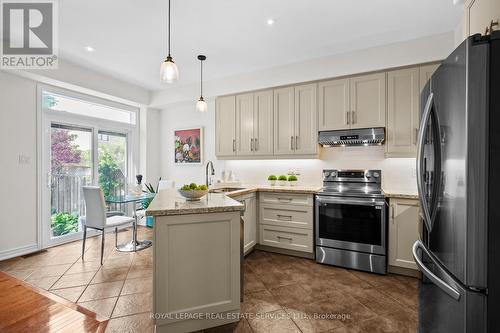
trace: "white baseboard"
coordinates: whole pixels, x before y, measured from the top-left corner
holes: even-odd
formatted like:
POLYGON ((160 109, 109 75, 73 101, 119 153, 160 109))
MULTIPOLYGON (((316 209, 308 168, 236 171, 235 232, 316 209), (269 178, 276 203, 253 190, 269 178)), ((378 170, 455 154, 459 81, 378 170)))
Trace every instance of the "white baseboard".
POLYGON ((20 256, 39 251, 40 250, 37 244, 35 243, 36 244, 31 244, 11 249, 0 251, 0 261, 20 256))

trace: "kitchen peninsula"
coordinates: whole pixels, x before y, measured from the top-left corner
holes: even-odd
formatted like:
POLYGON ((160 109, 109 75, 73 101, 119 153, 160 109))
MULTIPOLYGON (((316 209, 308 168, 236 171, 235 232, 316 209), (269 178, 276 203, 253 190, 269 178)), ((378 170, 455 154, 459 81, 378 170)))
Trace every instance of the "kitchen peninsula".
POLYGON ((194 331, 238 321, 240 312, 241 236, 241 213, 244 208, 242 204, 221 193, 209 193, 199 201, 187 201, 174 190, 160 190, 145 214, 154 217, 154 282, 154 308, 156 332, 185 332, 194 331))

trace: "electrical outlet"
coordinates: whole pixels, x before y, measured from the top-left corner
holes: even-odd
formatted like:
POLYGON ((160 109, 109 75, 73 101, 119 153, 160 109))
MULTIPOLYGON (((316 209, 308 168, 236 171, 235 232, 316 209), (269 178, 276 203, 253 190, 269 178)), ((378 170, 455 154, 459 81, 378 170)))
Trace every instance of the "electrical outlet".
POLYGON ((19 165, 23 165, 30 164, 30 160, 31 158, 29 156, 20 154, 18 157, 18 163, 19 165))

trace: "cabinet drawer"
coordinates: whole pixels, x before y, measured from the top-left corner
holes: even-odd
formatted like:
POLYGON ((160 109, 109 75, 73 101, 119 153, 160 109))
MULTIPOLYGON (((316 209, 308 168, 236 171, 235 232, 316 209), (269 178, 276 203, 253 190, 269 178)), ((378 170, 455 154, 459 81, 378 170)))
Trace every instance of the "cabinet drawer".
POLYGON ((307 206, 313 206, 313 194, 301 194, 279 193, 260 193, 260 203, 265 204, 279 204, 281 205, 285 204, 307 206))
POLYGON ((260 244, 275 247, 311 253, 313 252, 313 235, 312 230, 299 228, 293 228, 276 226, 272 225, 260 224, 260 244))
POLYGON ((260 209, 260 221, 264 224, 298 228, 313 229, 313 207, 296 205, 297 206, 292 207, 288 205, 261 204, 260 209))

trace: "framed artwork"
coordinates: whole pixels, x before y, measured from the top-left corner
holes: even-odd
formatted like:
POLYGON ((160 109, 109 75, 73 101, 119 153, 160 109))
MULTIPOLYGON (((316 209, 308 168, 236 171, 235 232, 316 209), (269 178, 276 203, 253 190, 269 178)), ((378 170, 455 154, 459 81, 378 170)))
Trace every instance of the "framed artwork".
POLYGON ((174 144, 174 158, 175 164, 182 164, 189 165, 202 164, 203 128, 201 127, 199 128, 194 128, 186 129, 174 130, 175 143, 174 144))

